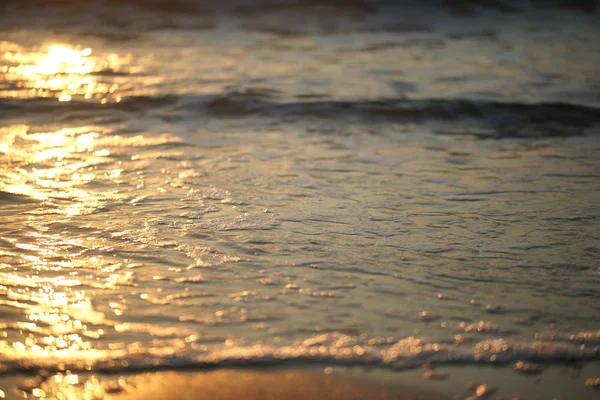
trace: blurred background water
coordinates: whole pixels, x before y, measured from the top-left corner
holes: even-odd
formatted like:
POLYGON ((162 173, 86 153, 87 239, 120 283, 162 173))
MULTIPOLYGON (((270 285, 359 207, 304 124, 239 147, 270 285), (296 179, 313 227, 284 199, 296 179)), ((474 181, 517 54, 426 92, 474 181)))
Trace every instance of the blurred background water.
MULTIPOLYGON (((599 192, 600 188, 600 26, 595 2, 466 2, 306 1, 222 2, 218 5, 199 1, 4 1, 0 21, 0 367, 5 377, 33 373, 34 383, 3 386, 4 396, 99 398, 126 385, 79 379, 79 374, 91 371, 125 372, 165 367, 264 365, 378 366, 392 371, 426 365, 425 378, 446 378, 429 367, 450 365, 507 365, 531 375, 567 362, 576 369, 600 356, 599 192)), ((563 375, 582 389, 577 398, 594 397, 595 376, 563 375)), ((542 398, 543 389, 532 389, 530 398, 542 398)), ((498 394, 511 394, 509 382, 498 394)))

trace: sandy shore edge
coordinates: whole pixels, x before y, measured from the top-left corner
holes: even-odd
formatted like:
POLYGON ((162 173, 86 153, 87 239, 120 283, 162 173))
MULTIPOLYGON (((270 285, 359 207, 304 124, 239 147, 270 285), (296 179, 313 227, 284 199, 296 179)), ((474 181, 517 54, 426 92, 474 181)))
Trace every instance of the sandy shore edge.
POLYGON ((401 392, 398 388, 385 387, 371 383, 365 380, 355 379, 344 375, 321 373, 311 370, 271 370, 263 371, 227 369, 211 371, 163 371, 138 374, 127 377, 127 385, 125 389, 106 397, 107 399, 124 400, 143 399, 220 400, 224 399, 267 400, 317 399, 327 400, 344 399, 361 399, 436 400, 440 397, 414 391, 401 392))

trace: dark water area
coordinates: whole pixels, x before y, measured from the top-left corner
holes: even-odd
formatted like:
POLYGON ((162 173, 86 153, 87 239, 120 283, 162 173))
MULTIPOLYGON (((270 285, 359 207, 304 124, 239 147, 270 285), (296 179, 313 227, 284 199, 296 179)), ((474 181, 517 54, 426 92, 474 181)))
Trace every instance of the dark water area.
POLYGON ((239 1, 30 0, 1 2, 0 11, 0 394, 7 398, 106 398, 136 391, 121 375, 134 376, 141 371, 309 366, 327 370, 375 369, 375 381, 412 384, 444 397, 593 399, 597 396, 600 350, 600 28, 597 2, 553 1, 239 1))

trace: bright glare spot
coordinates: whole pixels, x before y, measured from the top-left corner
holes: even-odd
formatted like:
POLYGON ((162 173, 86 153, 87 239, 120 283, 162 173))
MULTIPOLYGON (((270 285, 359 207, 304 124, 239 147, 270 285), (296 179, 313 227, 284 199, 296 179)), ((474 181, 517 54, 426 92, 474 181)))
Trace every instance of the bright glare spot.
POLYGON ((74 385, 78 384, 79 382, 79 378, 77 374, 70 374, 65 377, 65 379, 69 384, 74 385))
POLYGON ((88 47, 82 49, 66 44, 55 44, 36 51, 28 51, 24 48, 20 52, 10 51, 1 52, 2 48, 22 48, 18 44, 0 40, 0 62, 5 61, 7 65, 0 65, 0 81, 7 83, 0 88, 0 97, 25 98, 55 98, 62 102, 67 102, 77 98, 98 101, 104 104, 110 101, 120 102, 124 93, 131 89, 130 85, 109 74, 107 76, 94 74, 103 71, 120 71, 129 68, 130 57, 113 54, 103 57, 96 54, 92 57, 92 49, 88 47))
POLYGON ((36 65, 25 66, 25 73, 35 73, 47 75, 53 75, 61 73, 72 74, 86 74, 94 71, 95 64, 93 61, 85 58, 91 54, 91 49, 86 49, 82 52, 63 45, 54 45, 49 48, 46 56, 36 65))
POLYGON ((63 95, 59 96, 59 101, 62 102, 67 102, 71 100, 72 98, 72 96, 67 94, 61 94, 63 95))

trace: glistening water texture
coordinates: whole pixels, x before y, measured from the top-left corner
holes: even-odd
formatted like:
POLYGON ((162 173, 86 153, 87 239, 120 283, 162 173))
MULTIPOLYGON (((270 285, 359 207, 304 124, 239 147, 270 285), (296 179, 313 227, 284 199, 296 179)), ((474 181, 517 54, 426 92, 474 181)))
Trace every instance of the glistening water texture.
MULTIPOLYGON (((547 364, 582 363, 600 358, 600 223, 600 111, 600 34, 596 12, 527 8, 511 13, 480 7, 465 15, 451 7, 345 3, 266 6, 180 12, 113 2, 93 10, 73 4, 42 6, 35 8, 4 7, 0 43, 0 369, 4 374, 33 373, 34 382, 0 391, 0 395, 62 398, 98 398, 127 389, 126 380, 89 378, 90 370, 119 373, 159 368, 280 364, 375 366, 395 370, 427 365, 425 377, 437 378, 434 366, 460 363, 513 365, 518 372, 537 373, 547 364)), ((583 396, 598 395, 592 388, 583 388, 583 396)))

